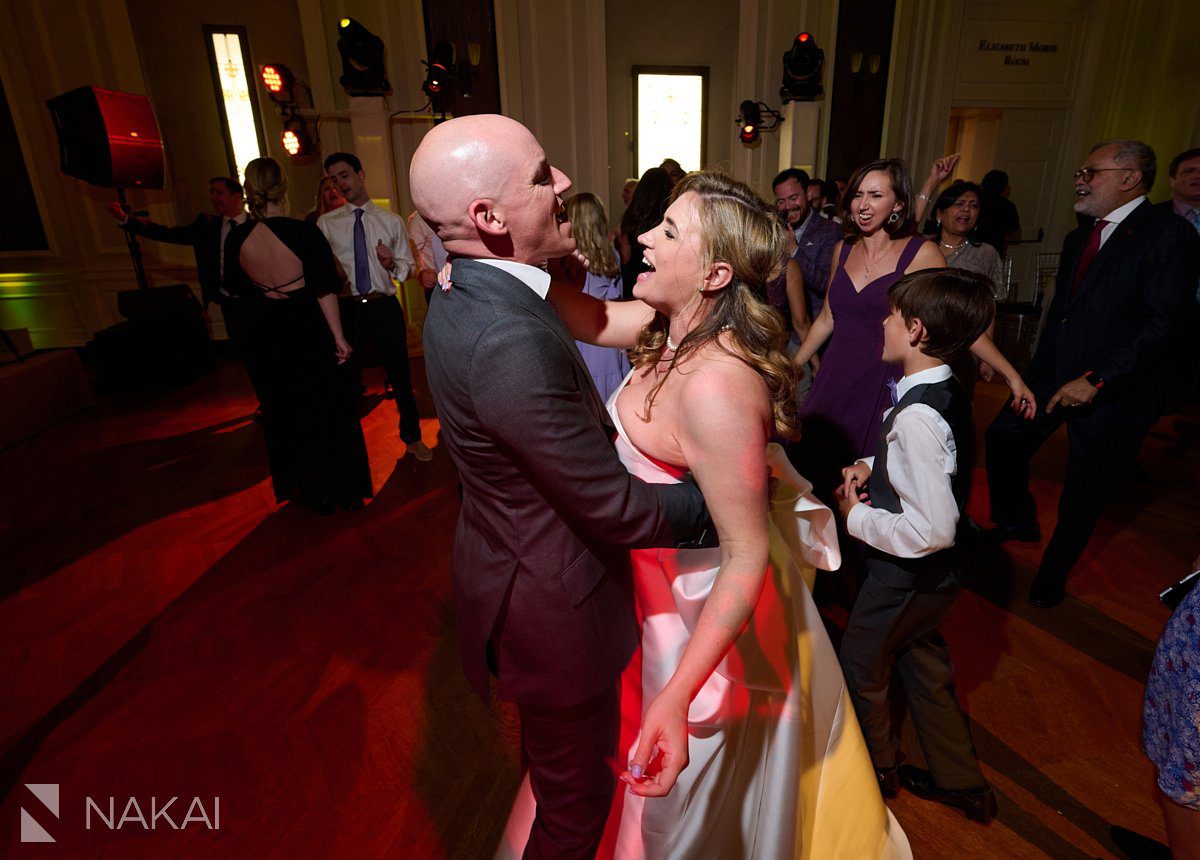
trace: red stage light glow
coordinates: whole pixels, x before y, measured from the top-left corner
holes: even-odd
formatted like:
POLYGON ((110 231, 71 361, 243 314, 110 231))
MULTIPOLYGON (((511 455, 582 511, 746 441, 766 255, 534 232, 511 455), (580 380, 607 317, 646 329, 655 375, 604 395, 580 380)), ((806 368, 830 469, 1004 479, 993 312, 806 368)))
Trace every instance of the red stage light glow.
POLYGON ((282 141, 284 148, 290 156, 295 156, 301 151, 301 142, 295 131, 288 129, 283 132, 282 141))
POLYGON ((263 66, 262 73, 262 78, 264 85, 270 93, 279 93, 284 89, 284 84, 282 76, 276 68, 271 65, 263 66))

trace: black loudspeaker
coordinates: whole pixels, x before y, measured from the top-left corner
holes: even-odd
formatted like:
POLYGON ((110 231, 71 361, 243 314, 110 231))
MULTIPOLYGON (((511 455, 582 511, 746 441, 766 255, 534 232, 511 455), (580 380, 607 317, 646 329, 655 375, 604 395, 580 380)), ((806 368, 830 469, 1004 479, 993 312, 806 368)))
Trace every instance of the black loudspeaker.
POLYGON ((118 310, 121 315, 134 324, 151 323, 167 318, 202 318, 203 308, 187 284, 175 284, 141 290, 120 291, 117 295, 118 310))
POLYGON ((175 386, 190 383, 212 368, 212 357, 207 327, 200 304, 186 283, 159 287, 118 292, 118 310, 129 321, 97 333, 87 350, 100 371, 100 387, 106 390, 175 386))
POLYGON ((91 87, 80 87, 47 101, 59 142, 61 169, 66 174, 100 187, 162 189, 164 181, 164 160, 162 140, 150 100, 144 96, 91 87))

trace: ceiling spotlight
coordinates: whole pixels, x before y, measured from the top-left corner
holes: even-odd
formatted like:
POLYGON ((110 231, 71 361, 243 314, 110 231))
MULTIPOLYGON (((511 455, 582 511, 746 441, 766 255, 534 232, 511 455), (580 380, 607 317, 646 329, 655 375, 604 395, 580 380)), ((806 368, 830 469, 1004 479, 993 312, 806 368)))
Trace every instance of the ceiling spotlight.
POLYGON ((748 145, 752 144, 759 140, 762 120, 761 113, 757 103, 751 100, 746 100, 741 103, 739 119, 740 128, 739 137, 742 143, 748 145))
POLYGON ((822 79, 823 51, 817 47, 815 40, 809 32, 801 32, 796 37, 790 49, 783 56, 783 78, 780 95, 784 105, 791 101, 812 101, 823 95, 822 79))
POLYGON ((435 42, 428 61, 426 78, 422 86, 422 90, 430 100, 433 113, 445 113, 452 81, 451 74, 455 60, 455 50, 453 45, 446 41, 440 40, 435 42))
POLYGON ((345 17, 339 20, 337 47, 342 60, 343 73, 340 78, 340 82, 350 96, 382 96, 391 90, 387 76, 384 59, 384 45, 382 40, 353 18, 345 17))
POLYGON ((779 113, 763 103, 745 99, 741 104, 737 123, 739 127, 739 139, 745 146, 751 146, 759 141, 761 131, 772 131, 776 129, 783 119, 779 113), (764 117, 771 121, 768 125, 764 117))

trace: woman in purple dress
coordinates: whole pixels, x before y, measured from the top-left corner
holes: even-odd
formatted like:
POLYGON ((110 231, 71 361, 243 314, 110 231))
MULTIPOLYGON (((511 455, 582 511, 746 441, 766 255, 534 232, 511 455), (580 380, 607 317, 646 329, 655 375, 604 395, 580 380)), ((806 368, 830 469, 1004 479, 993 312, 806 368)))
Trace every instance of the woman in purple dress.
MULTIPOLYGON (((622 278, 616 250, 608 239, 609 228, 603 205, 594 194, 582 192, 567 199, 564 204, 580 254, 588 261, 589 267, 583 289, 586 294, 601 300, 618 300, 622 298, 622 278)), ((581 341, 575 341, 604 403, 619 386, 632 368, 627 356, 622 349, 595 346, 581 341)))
MULTIPOLYGON (((832 269, 825 304, 793 359, 802 366, 831 338, 811 390, 801 409, 802 438, 795 452, 799 467, 821 492, 836 486, 841 467, 875 453, 883 412, 892 405, 891 393, 901 371, 882 362, 882 321, 889 315, 888 288, 908 272, 945 266, 945 260, 935 244, 916 234, 911 181, 902 162, 890 159, 871 162, 854 172, 840 206, 846 238, 832 249, 837 264, 832 269)), ((1008 379, 1016 409, 1032 415, 1033 395, 985 334, 972 347, 972 351, 1008 379)))

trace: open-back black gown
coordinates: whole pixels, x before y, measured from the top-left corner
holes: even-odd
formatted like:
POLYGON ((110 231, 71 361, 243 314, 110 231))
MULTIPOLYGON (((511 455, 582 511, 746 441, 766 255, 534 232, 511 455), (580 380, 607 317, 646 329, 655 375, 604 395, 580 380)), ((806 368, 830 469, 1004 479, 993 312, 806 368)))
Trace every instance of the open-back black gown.
POLYGON ((330 245, 315 225, 284 217, 271 217, 261 221, 251 220, 231 231, 225 247, 224 287, 243 299, 246 361, 263 379, 263 427, 267 442, 269 465, 277 501, 292 500, 328 513, 337 505, 354 509, 373 494, 367 452, 347 369, 337 364, 333 337, 317 300, 323 295, 339 292, 340 282, 330 245), (257 284, 244 272, 240 259, 243 243, 258 224, 264 225, 302 262, 303 286, 282 292, 288 283, 257 284))

